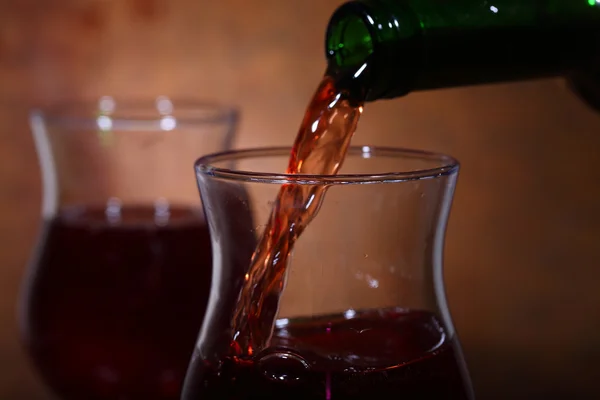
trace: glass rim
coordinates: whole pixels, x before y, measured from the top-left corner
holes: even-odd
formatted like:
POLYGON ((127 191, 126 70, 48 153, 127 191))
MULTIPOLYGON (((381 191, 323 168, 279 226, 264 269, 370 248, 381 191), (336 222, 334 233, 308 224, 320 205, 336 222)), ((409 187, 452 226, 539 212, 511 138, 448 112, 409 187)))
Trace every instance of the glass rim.
POLYGON ((228 123, 238 118, 239 110, 236 106, 216 101, 193 97, 173 97, 160 95, 153 97, 146 97, 142 96, 136 97, 101 96, 96 99, 91 98, 75 99, 68 99, 44 106, 35 106, 30 109, 30 116, 40 117, 49 123, 67 123, 75 121, 92 121, 100 117, 108 117, 115 123, 128 123, 156 121, 166 117, 175 117, 178 122, 187 124, 228 123), (195 115, 198 111, 207 113, 195 115))
POLYGON ((292 174, 263 172, 216 167, 212 164, 216 162, 231 162, 244 159, 283 155, 289 156, 292 148, 288 146, 262 147, 232 150, 205 155, 199 158, 194 164, 197 174, 228 180, 276 184, 323 185, 357 184, 395 183, 418 180, 431 179, 454 175, 459 172, 460 164, 456 158, 442 153, 397 147, 372 146, 368 145, 354 145, 349 148, 346 157, 359 155, 363 158, 384 157, 407 158, 417 158, 438 161, 439 166, 431 168, 418 169, 407 171, 393 171, 378 173, 363 173, 328 175, 292 174))

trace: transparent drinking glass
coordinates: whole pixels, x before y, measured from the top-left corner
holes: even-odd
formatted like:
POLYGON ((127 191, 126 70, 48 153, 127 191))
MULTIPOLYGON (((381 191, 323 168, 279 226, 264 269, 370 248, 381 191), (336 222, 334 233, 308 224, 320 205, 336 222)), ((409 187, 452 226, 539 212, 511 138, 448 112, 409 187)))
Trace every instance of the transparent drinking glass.
POLYGON ((234 108, 192 100, 182 101, 161 98, 131 101, 106 97, 90 102, 76 102, 31 111, 30 122, 41 169, 43 187, 42 228, 22 287, 19 315, 22 340, 40 377, 59 398, 67 400, 179 399, 183 379, 203 317, 209 293, 212 261, 210 238, 194 180, 193 163, 199 154, 230 149, 238 115, 234 108))
MULTIPOLYGON (((473 399, 472 386, 445 297, 442 261, 445 231, 459 167, 455 159, 444 155, 412 150, 360 146, 350 148, 339 176, 285 175, 291 148, 248 149, 204 156, 196 164, 196 174, 211 234, 214 255, 211 293, 206 315, 184 385, 182 400, 315 399, 473 399), (272 307, 260 316, 273 315, 269 339, 264 346, 241 351, 240 331, 234 328, 234 317, 240 304, 242 286, 249 278, 249 266, 260 237, 269 229, 295 229, 291 226, 277 226, 284 219, 273 218, 274 225, 266 225, 284 186, 324 194, 319 211, 294 244, 282 280, 274 282, 280 292, 278 301, 266 299, 255 307, 272 307)), ((283 214, 306 210, 310 206, 299 198, 279 203, 283 214)), ((248 319, 257 318, 258 314, 247 314, 248 319)))

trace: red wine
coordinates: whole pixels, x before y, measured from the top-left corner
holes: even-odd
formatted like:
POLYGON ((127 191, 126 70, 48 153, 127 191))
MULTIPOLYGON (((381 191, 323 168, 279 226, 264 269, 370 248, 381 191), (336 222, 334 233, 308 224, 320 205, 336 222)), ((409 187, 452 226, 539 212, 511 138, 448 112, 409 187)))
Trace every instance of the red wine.
POLYGON ((201 209, 171 208, 168 213, 157 214, 152 207, 123 208, 119 216, 107 214, 104 208, 75 207, 62 210, 56 218, 46 222, 28 290, 24 310, 24 340, 35 365, 46 382, 62 400, 179 399, 182 382, 202 321, 210 289, 212 266, 210 236, 201 209))
POLYGON ((366 400, 407 399, 439 400, 470 399, 470 388, 464 377, 464 366, 458 345, 453 338, 449 337, 436 317, 430 312, 392 309, 335 315, 310 319, 278 320, 268 350, 253 357, 227 357, 215 362, 198 360, 192 367, 195 371, 194 379, 188 387, 188 397, 205 400, 271 400, 292 399, 315 400, 366 400))
MULTIPOLYGON (((290 183, 282 185, 276 198, 268 221, 252 258, 245 283, 242 288, 232 324, 238 346, 244 354, 251 354, 264 348, 270 337, 277 311, 281 292, 285 286, 284 282, 289 257, 295 242, 310 222, 316 217, 326 193, 326 188, 322 185, 297 185, 290 183)), ((306 111, 294 144, 286 172, 288 174, 315 174, 335 175, 341 166, 362 112, 362 101, 351 96, 351 92, 339 87, 335 78, 326 74, 317 89, 306 111)))

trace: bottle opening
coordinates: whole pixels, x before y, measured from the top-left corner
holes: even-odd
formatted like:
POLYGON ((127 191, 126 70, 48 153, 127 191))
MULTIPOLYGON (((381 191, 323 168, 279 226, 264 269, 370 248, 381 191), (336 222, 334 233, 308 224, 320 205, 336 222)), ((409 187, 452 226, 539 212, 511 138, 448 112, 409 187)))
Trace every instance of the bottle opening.
POLYGON ((374 47, 373 39, 367 24, 367 21, 363 19, 363 13, 356 13, 357 4, 349 3, 337 10, 332 17, 329 24, 326 37, 326 55, 329 63, 341 68, 356 66, 365 63, 368 57, 373 53, 374 47))

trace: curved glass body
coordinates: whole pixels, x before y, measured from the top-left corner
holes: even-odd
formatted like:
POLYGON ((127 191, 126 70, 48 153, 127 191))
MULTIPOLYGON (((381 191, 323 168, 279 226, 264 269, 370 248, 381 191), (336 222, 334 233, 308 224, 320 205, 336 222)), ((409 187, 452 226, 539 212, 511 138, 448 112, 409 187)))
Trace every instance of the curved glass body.
POLYGON ((194 183, 192 166, 197 154, 229 149, 237 118, 236 110, 195 101, 172 101, 164 97, 132 102, 106 97, 91 103, 71 103, 32 112, 30 120, 41 168, 43 191, 42 228, 22 289, 19 313, 22 340, 40 377, 59 398, 67 400, 179 399, 183 379, 207 302, 211 276, 210 237, 194 183))
MULTIPOLYGON (((442 258, 445 228, 458 172, 458 163, 450 157, 419 151, 363 146, 350 149, 338 175, 284 175, 291 149, 279 148, 234 151, 203 157, 196 164, 199 187, 211 231, 214 258, 212 289, 207 312, 185 382, 183 400, 232 400, 301 398, 306 400, 347 399, 473 399, 472 389, 444 293, 442 258), (232 322, 252 255, 282 185, 299 185, 326 191, 318 213, 295 243, 288 262, 279 301, 264 303, 263 307, 279 304, 273 311, 275 323, 266 346, 248 354, 239 354, 232 322)), ((286 202, 285 208, 305 207, 304 202, 286 202)))

